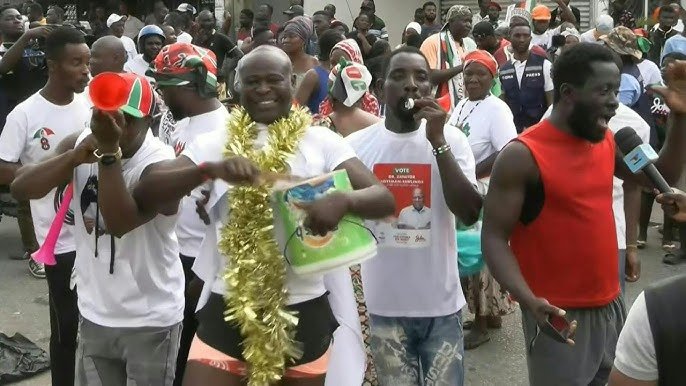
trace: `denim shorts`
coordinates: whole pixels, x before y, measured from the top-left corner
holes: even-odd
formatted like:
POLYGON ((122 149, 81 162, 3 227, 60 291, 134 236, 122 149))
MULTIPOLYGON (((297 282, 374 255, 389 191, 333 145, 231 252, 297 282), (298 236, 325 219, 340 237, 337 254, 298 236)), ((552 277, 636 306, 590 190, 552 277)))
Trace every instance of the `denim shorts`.
POLYGON ((451 315, 436 317, 386 317, 370 314, 371 328, 371 349, 376 367, 380 385, 411 386, 455 385, 460 386, 464 384, 464 365, 463 360, 464 350, 461 311, 451 315))

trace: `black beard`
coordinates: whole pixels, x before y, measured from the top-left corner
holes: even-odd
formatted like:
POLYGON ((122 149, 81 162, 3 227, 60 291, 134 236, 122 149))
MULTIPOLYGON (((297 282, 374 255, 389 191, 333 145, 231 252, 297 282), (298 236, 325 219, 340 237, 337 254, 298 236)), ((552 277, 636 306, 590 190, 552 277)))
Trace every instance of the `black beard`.
POLYGON ((604 128, 599 127, 597 117, 592 106, 585 104, 577 103, 574 107, 568 119, 568 123, 574 135, 593 143, 599 143, 604 139, 605 135, 604 128))
POLYGON ((425 16, 425 20, 432 23, 435 21, 436 17, 435 14, 431 19, 429 16, 425 16))

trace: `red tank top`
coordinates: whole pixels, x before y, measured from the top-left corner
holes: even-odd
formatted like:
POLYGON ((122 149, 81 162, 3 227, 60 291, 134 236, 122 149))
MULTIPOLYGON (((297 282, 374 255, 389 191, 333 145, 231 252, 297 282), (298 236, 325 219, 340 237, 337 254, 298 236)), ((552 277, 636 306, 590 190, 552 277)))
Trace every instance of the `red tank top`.
POLYGON ((511 237, 511 247, 517 259, 524 278, 536 296, 545 298, 552 304, 560 307, 577 308, 595 307, 607 305, 619 295, 618 250, 612 204, 613 178, 615 162, 615 145, 612 133, 608 129, 603 142, 594 144, 561 131, 554 127, 547 119, 521 134, 518 138, 531 152, 539 170, 544 193, 543 206, 537 217, 529 224, 517 223, 511 237))

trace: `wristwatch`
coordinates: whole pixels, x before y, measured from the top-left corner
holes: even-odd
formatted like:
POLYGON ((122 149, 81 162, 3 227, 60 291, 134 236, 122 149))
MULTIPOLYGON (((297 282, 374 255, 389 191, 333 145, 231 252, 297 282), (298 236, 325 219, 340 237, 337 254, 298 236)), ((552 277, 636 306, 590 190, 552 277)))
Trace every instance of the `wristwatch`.
POLYGON ((97 148, 93 153, 94 155, 99 161, 103 166, 108 166, 113 164, 122 158, 122 151, 120 147, 115 153, 111 153, 101 154, 97 148))

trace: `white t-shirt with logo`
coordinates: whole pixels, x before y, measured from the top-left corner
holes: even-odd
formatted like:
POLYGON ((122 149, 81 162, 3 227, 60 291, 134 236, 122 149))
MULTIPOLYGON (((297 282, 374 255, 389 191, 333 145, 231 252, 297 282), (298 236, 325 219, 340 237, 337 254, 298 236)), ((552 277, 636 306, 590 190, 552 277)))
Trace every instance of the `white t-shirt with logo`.
POLYGON ((459 128, 467 137, 477 165, 500 150, 508 143, 518 135, 514 124, 513 115, 508 105, 504 101, 490 94, 485 99, 478 101, 473 101, 466 99, 461 100, 456 107, 448 120, 448 124, 459 128))
POLYGON ((637 66, 643 80, 645 87, 652 85, 660 85, 662 82, 662 74, 660 69, 656 64, 651 61, 646 59, 638 63, 637 66))
MULTIPOLYGON (((367 225, 372 229, 379 243, 377 256, 363 263, 362 275, 366 301, 370 313, 390 317, 431 317, 448 315, 456 312, 464 306, 465 301, 459 281, 455 231, 455 217, 449 209, 445 200, 439 171, 431 145, 426 138, 426 124, 424 120, 417 131, 406 133, 394 133, 387 129, 383 121, 345 137, 362 161, 392 193, 396 200, 396 213, 392 218, 376 221, 367 221, 367 225), (400 212, 412 203, 420 190, 422 194, 422 206, 431 209, 431 227, 424 229, 411 229, 400 221, 400 212)), ((444 134, 458 165, 469 180, 476 185, 474 157, 467 139, 463 133, 453 126, 446 125, 444 134)))
MULTIPOLYGON (((609 129, 614 133, 625 127, 630 127, 634 129, 636 133, 643 142, 648 144, 650 139, 650 127, 641 116, 632 109, 620 103, 614 116, 608 122, 609 129)), ((613 209, 619 250, 626 249, 626 224, 624 206, 624 199, 623 180, 613 176, 613 209)), ((553 110, 551 105, 542 119, 547 119, 553 110)))
MULTIPOLYGON (((36 164, 53 155, 56 148, 61 141, 73 133, 80 132, 89 127, 91 112, 87 101, 83 94, 76 94, 70 104, 63 106, 55 105, 44 98, 39 91, 18 105, 7 117, 7 121, 0 137, 0 160, 13 163, 19 162, 24 165, 36 164)), ((44 197, 40 199, 30 201, 31 211, 37 242, 42 245, 62 200, 64 188, 55 188, 44 197)), ((74 251, 74 242, 72 232, 74 221, 74 214, 70 211, 67 215, 55 248, 55 253, 60 254, 74 251)))
MULTIPOLYGON (((74 198, 72 206, 75 212, 76 223, 74 228, 77 256, 75 264, 79 311, 87 320, 103 326, 120 328, 135 327, 165 327, 178 323, 183 319, 184 303, 184 272, 178 256, 178 245, 175 233, 177 215, 169 216, 159 215, 118 239, 107 233, 106 226, 101 213, 97 212, 98 167, 96 163, 78 166, 74 172, 74 198)), ((129 159, 122 160, 122 173, 125 185, 130 191, 136 185, 145 169, 151 164, 175 158, 172 150, 157 139, 149 130, 140 149, 129 159)), ((84 139, 91 131, 84 131, 77 143, 84 139)))
MULTIPOLYGON (((193 268, 194 272, 206 282, 197 309, 203 308, 211 292, 224 295, 226 291, 223 276, 226 259, 218 250, 217 245, 222 227, 229 217, 228 204, 229 185, 221 180, 214 180, 212 184, 209 202, 206 207, 211 220, 193 268)), ((322 175, 331 172, 344 162, 355 157, 354 151, 339 135, 323 127, 310 127, 306 131, 298 146, 294 155, 288 159, 291 175, 308 178, 322 175)), ((187 145, 182 154, 196 164, 223 160, 223 152, 228 134, 226 130, 216 130, 200 136, 187 145)), ((326 292, 322 275, 296 275, 289 266, 287 269, 286 286, 288 293, 288 304, 298 304, 319 297, 326 292)), ((288 238, 283 227, 281 218, 275 209, 275 237, 282 251, 288 238)), ((256 147, 260 148, 264 146, 268 137, 267 126, 259 125, 257 138, 255 142, 256 147)))
MULTIPOLYGON (((180 209, 180 215, 177 227, 177 235, 181 254, 191 257, 196 257, 200 248, 207 227, 201 220, 196 211, 196 202, 201 196, 201 191, 204 187, 198 187, 190 195, 183 198, 180 209)), ((226 107, 222 106, 210 112, 188 118, 183 127, 175 129, 171 134, 172 142, 176 155, 180 155, 186 147, 186 144, 202 134, 216 130, 225 130, 229 114, 226 107)))

